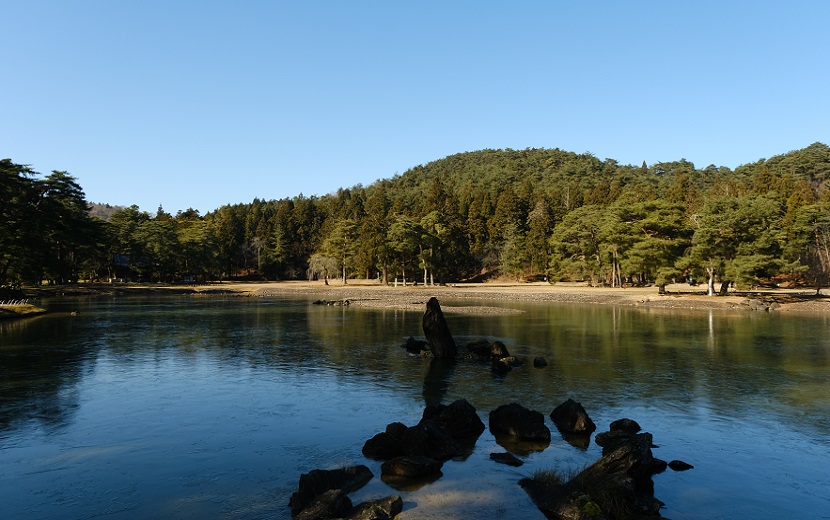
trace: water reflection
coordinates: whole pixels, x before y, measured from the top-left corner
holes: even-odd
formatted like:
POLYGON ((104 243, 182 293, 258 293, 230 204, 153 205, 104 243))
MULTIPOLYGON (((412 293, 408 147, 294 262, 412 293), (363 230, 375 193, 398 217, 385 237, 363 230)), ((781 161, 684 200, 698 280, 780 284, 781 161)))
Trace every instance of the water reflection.
MULTIPOLYGON (((624 415, 636 418, 664 446, 691 454, 697 469, 678 478, 666 476, 658 497, 675 505, 672 518, 702 518, 708 511, 682 492, 691 481, 712 495, 722 509, 744 517, 731 472, 723 465, 752 465, 754 459, 775 461, 753 469, 757 486, 772 486, 784 471, 812 476, 775 488, 784 495, 762 509, 788 517, 794 503, 830 510, 822 491, 829 484, 821 471, 830 461, 830 317, 737 312, 681 311, 595 306, 514 304, 527 312, 508 316, 446 315, 456 338, 501 340, 519 358, 545 357, 550 365, 538 370, 529 363, 497 378, 486 363, 462 362, 455 365, 408 357, 400 346, 408 336, 421 336, 421 313, 312 305, 304 299, 145 299, 77 300, 51 308, 59 312, 0 329, 0 461, 6 474, 0 477, 0 500, 35 518, 94 516, 89 504, 105 503, 124 510, 112 518, 149 517, 161 510, 178 517, 215 517, 236 510, 280 518, 300 472, 335 464, 361 463, 360 446, 370 435, 396 419, 414 425, 426 404, 466 398, 483 416, 504 403, 516 402, 545 414, 570 396, 583 404, 600 427, 624 415), (68 317, 68 309, 81 311, 78 317, 68 317), (47 487, 54 490, 48 499, 41 494, 47 487)), ((547 447, 504 447, 522 452, 530 468, 562 463, 583 464, 596 456, 596 446, 570 445, 558 437, 547 447)), ((497 451, 503 441, 484 435, 465 466, 491 472, 487 450, 497 451)), ((446 464, 440 487, 470 477, 454 463, 446 464)))
POLYGON ((82 376, 90 356, 90 352, 71 343, 63 343, 66 338, 72 337, 74 328, 73 319, 66 316, 44 316, 5 324, 0 351, 0 432, 33 424, 48 430, 60 427, 68 422, 79 406, 78 397, 75 386, 82 376), (13 343, 7 340, 13 336, 21 339, 13 343))
POLYGON ((423 394, 425 402, 425 406, 440 404, 443 402, 454 374, 457 362, 444 359, 432 359, 429 363, 429 368, 424 379, 423 388, 423 394))

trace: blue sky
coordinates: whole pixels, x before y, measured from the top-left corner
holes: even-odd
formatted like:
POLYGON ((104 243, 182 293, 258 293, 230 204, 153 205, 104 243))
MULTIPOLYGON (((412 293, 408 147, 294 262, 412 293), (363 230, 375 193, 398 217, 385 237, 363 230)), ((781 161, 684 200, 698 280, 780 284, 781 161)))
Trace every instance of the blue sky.
POLYGON ((0 54, 4 74, 0 94, 5 123, 0 128, 0 155, 44 173, 64 169, 77 178, 89 201, 138 206, 152 214, 160 204, 171 213, 191 207, 205 213, 226 204, 305 195, 321 195, 360 183, 367 185, 447 155, 486 148, 559 148, 635 165, 686 158, 698 165, 737 166, 830 139, 830 1, 560 2, 416 1, 196 1, 28 0, 0 5, 4 31, 0 54))

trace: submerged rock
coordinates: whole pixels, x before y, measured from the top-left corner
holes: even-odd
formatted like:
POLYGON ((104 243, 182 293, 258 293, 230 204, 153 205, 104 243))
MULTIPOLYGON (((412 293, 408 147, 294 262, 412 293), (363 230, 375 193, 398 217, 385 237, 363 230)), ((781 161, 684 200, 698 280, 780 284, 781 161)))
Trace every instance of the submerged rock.
POLYGON ((419 355, 425 352, 429 352, 430 346, 428 342, 420 340, 417 340, 413 337, 409 337, 406 341, 402 346, 404 348, 410 353, 419 355))
POLYGON ((364 502, 356 506, 351 510, 346 518, 348 520, 390 520, 402 512, 403 508, 403 502, 399 494, 380 499, 364 502))
POLYGON ((675 471, 686 471, 694 468, 694 466, 683 461, 677 460, 673 460, 668 463, 668 467, 675 471))
POLYGON ((418 478, 434 474, 440 472, 443 463, 427 457, 419 456, 405 456, 395 458, 383 463, 381 466, 382 477, 418 478))
POLYGON ((343 518, 352 508, 352 503, 346 493, 341 489, 332 489, 324 492, 313 499, 310 504, 305 507, 300 511, 294 514, 294 520, 318 520, 339 518, 343 518))
POLYGON ((519 467, 523 465, 522 461, 510 453, 505 452, 503 453, 492 453, 489 455, 490 459, 498 463, 508 465, 514 467, 519 467))
POLYGON ((504 358, 510 356, 506 346, 500 341, 491 342, 485 339, 480 339, 467 345, 467 350, 474 355, 485 360, 491 360, 504 358))

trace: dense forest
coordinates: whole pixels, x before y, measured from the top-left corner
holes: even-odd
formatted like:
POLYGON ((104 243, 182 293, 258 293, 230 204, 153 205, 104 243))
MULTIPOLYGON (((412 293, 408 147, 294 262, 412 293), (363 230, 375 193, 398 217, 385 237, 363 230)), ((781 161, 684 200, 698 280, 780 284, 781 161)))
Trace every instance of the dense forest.
POLYGON ((45 176, 7 159, 0 161, 0 286, 106 280, 184 282, 230 279, 280 279, 377 278, 380 283, 443 283, 507 275, 517 280, 586 280, 595 285, 665 284, 674 280, 708 284, 710 293, 725 292, 729 286, 750 287, 766 284, 796 284, 819 288, 830 283, 830 147, 817 142, 805 148, 731 169, 712 165, 700 169, 687 160, 634 166, 558 149, 485 150, 455 154, 366 186, 359 185, 322 196, 261 200, 224 206, 203 216, 191 209, 172 215, 160 207, 154 216, 135 207, 123 208, 89 204, 75 178, 59 170, 45 176))

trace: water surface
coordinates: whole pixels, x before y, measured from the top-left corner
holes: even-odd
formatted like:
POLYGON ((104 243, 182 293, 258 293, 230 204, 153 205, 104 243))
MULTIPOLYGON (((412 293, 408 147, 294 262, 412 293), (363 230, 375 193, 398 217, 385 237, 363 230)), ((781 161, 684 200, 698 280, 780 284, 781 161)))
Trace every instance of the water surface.
POLYGON ((550 366, 534 370, 531 362, 504 376, 493 375, 487 365, 463 361, 450 373, 430 373, 428 360, 408 357, 399 345, 409 336, 422 336, 420 313, 391 310, 316 306, 304 298, 170 297, 49 301, 50 315, 0 325, 0 494, 4 518, 290 518, 287 501, 303 471, 366 463, 378 477, 352 496, 353 502, 399 493, 404 497, 405 518, 487 517, 494 518, 543 518, 516 482, 540 469, 578 470, 601 456, 596 444, 584 449, 567 444, 557 433, 544 451, 522 451, 523 468, 512 468, 491 462, 488 454, 504 450, 486 430, 467 460, 446 462, 441 479, 417 489, 395 490, 380 480, 380 463, 362 457, 362 444, 390 422, 418 423, 426 395, 471 401, 486 424, 489 411, 513 401, 546 414, 570 396, 583 404, 602 431, 616 418, 632 417, 655 436, 657 458, 686 460, 696 468, 683 474, 670 471, 655 477, 655 495, 666 503, 664 515, 673 519, 830 517, 830 317, 823 315, 684 311, 550 304, 500 303, 527 312, 508 316, 446 315, 458 342, 484 337, 501 340, 518 357, 545 356, 550 366))

